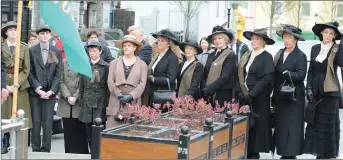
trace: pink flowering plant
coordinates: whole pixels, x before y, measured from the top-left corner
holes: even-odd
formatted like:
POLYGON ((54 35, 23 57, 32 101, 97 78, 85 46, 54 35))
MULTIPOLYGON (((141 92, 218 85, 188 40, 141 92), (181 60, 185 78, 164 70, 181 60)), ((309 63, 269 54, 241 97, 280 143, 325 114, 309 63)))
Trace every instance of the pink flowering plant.
POLYGON ((158 111, 154 108, 147 106, 140 106, 136 104, 134 104, 132 105, 127 103, 126 106, 125 104, 126 109, 125 111, 121 111, 125 114, 122 116, 126 119, 124 120, 129 120, 130 117, 134 117, 137 120, 150 120, 154 121, 156 119, 161 117, 161 115, 159 111, 158 111))

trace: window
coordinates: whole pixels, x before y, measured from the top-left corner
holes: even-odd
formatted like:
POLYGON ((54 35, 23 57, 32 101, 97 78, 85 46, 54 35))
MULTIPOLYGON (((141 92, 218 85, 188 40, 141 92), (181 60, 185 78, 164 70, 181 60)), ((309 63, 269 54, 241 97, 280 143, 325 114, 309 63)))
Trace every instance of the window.
POLYGON ((302 15, 306 16, 310 16, 310 8, 311 4, 309 3, 303 2, 301 5, 301 9, 302 15))
POLYGON ((275 14, 277 15, 281 15, 282 13, 282 2, 278 1, 276 2, 275 3, 275 14))
POLYGON ((337 4, 337 10, 336 8, 337 16, 338 17, 342 18, 343 16, 343 11, 342 13, 343 9, 343 4, 342 3, 338 3, 340 4, 337 4))

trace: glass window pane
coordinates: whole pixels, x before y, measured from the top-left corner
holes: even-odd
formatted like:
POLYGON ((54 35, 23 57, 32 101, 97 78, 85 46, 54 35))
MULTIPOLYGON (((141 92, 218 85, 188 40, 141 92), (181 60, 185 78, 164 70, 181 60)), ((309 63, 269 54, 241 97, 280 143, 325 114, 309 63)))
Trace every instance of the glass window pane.
POLYGON ((337 17, 343 17, 343 4, 338 4, 337 7, 337 17))
POLYGON ((302 7, 301 5, 302 9, 302 14, 305 16, 310 16, 310 3, 302 3, 302 7))

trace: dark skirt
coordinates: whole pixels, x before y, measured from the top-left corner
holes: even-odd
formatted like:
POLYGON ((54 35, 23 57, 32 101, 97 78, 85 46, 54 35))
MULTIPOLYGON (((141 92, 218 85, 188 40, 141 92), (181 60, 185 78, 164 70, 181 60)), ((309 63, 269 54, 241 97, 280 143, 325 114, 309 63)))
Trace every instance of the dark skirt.
POLYGON ((77 119, 79 118, 63 118, 62 121, 63 121, 64 133, 64 139, 65 149, 65 153, 85 154, 87 154, 89 153, 87 141, 86 143, 86 128, 85 123, 82 122, 77 119))
POLYGON ((275 106, 275 120, 274 141, 276 149, 278 155, 285 156, 291 156, 302 155, 303 151, 304 137, 304 117, 305 97, 304 92, 302 92, 296 96, 297 101, 293 101, 278 99, 276 99, 275 106))
POLYGON ((340 130, 339 109, 339 101, 340 101, 339 97, 330 97, 326 96, 322 98, 322 102, 319 103, 316 109, 314 120, 314 124, 308 124, 306 128, 305 139, 304 153, 307 153, 326 158, 334 158, 338 157, 339 149, 340 130))

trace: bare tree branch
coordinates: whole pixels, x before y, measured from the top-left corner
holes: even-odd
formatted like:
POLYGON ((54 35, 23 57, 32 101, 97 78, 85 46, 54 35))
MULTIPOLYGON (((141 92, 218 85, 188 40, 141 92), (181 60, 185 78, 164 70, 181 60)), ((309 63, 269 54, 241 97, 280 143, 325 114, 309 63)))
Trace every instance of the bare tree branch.
POLYGON ((179 8, 181 12, 183 12, 185 20, 186 20, 186 30, 184 36, 184 40, 187 40, 189 36, 189 24, 191 19, 196 15, 201 4, 205 2, 206 1, 193 1, 190 0, 186 1, 172 1, 168 3, 175 5, 179 8))

